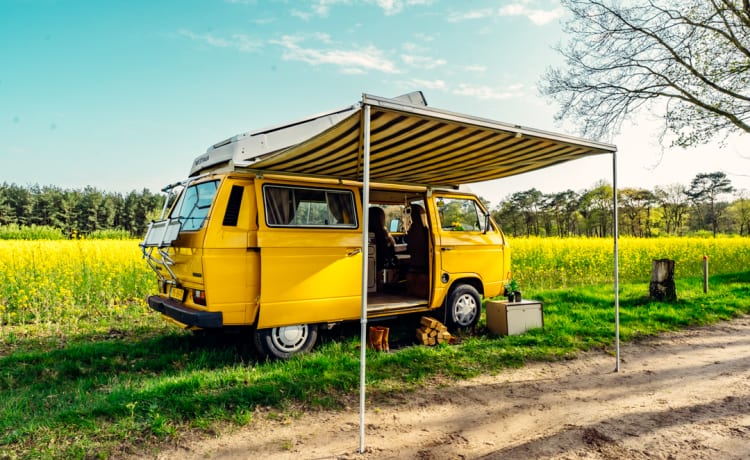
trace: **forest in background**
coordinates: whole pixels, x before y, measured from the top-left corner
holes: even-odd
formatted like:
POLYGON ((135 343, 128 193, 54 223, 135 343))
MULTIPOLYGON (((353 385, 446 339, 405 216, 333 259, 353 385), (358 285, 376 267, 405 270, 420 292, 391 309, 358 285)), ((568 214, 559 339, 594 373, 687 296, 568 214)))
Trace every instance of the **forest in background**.
POLYGON ((143 236, 150 221, 158 217, 164 202, 165 195, 152 193, 147 188, 140 191, 132 191, 126 194, 102 191, 92 187, 86 187, 82 189, 68 190, 53 186, 25 186, 3 183, 0 187, 0 226, 18 226, 22 227, 41 226, 58 229, 67 237, 85 236, 94 232, 106 230, 121 230, 135 237, 143 236))
MULTIPOLYGON (((750 200, 736 190, 723 172, 697 174, 689 185, 676 184, 652 189, 621 188, 618 192, 619 228, 621 234, 638 237, 651 237, 663 235, 680 236, 702 234, 734 234, 744 236, 750 234, 750 200)), ((136 238, 143 236, 150 221, 157 218, 163 206, 165 195, 144 189, 126 194, 102 191, 92 187, 68 190, 53 186, 25 186, 3 183, 0 187, 0 226, 43 226, 58 229, 66 236, 85 236, 95 232, 114 230, 125 232, 136 238)), ((509 195, 492 210, 493 216, 509 236, 548 236, 555 237, 578 236, 599 237, 612 235, 612 186, 602 182, 587 189, 546 194, 534 188, 509 195)))
MULTIPOLYGON (((677 184, 656 187, 652 190, 637 188, 619 188, 618 195, 619 234, 640 237, 699 235, 705 233, 714 236, 719 233, 746 236, 750 231, 750 200, 741 192, 737 192, 724 172, 698 173, 689 185, 677 184)), ((509 236, 553 236, 557 237, 576 236, 600 237, 613 235, 613 194, 611 185, 601 182, 592 187, 578 192, 571 190, 550 194, 543 193, 535 188, 514 193, 502 200, 492 211, 493 217, 509 236)))

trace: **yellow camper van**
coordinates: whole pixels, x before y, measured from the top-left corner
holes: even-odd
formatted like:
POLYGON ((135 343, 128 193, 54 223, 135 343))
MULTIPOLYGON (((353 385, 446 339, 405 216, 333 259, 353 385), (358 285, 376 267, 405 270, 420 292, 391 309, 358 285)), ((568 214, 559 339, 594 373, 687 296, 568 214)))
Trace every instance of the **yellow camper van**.
POLYGON ((264 356, 281 359, 312 349, 320 330, 341 322, 430 311, 454 329, 474 327, 480 316, 482 298, 500 295, 511 268, 507 239, 479 199, 458 185, 517 173, 532 159, 550 164, 568 160, 595 149, 598 145, 505 124, 428 108, 421 92, 392 99, 364 95, 361 103, 287 124, 238 135, 218 143, 194 160, 188 179, 164 189, 169 194, 161 220, 152 223, 141 245, 144 255, 158 277, 159 292, 147 299, 151 308, 185 329, 213 329, 240 326, 251 327, 257 351, 264 356))

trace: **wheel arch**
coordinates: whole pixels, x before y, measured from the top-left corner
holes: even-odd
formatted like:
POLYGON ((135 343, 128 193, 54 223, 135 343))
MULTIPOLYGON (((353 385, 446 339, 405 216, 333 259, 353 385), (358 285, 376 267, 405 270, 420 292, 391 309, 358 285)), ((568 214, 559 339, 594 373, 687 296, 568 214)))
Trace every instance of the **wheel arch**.
POLYGON ((449 330, 456 331, 466 327, 473 328, 479 320, 482 310, 482 299, 484 296, 484 289, 483 284, 479 278, 469 276, 455 279, 451 284, 448 290, 439 310, 442 322, 449 327, 449 330), (455 306, 453 305, 454 297, 459 289, 466 286, 471 287, 477 296, 476 301, 477 311, 471 325, 458 325, 458 319, 454 314, 458 312, 453 310, 455 306))
POLYGON ((484 286, 482 282, 478 277, 474 277, 465 276, 463 277, 454 279, 446 293, 443 303, 447 302, 449 298, 451 293, 459 286, 465 284, 470 285, 475 288, 480 295, 484 298, 484 286))

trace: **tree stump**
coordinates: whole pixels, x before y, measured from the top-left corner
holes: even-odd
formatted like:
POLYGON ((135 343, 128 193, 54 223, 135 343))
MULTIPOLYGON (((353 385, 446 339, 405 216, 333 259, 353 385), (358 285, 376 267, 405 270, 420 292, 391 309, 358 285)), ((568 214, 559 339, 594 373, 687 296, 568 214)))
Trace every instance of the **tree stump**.
POLYGON ((674 276, 675 261, 668 259, 653 260, 652 267, 652 278, 649 289, 650 297, 655 300, 662 301, 673 302, 677 300, 674 276))

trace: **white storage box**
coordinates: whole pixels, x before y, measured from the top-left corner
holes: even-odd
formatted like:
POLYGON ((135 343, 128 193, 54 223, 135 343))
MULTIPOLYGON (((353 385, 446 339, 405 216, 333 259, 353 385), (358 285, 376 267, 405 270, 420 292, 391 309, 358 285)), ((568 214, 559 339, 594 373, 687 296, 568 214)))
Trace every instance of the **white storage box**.
POLYGON ((486 301, 486 312, 487 326, 490 331, 495 334, 506 335, 518 335, 535 328, 543 328, 543 307, 541 301, 529 300, 524 300, 520 302, 509 302, 505 300, 498 301, 486 301))

